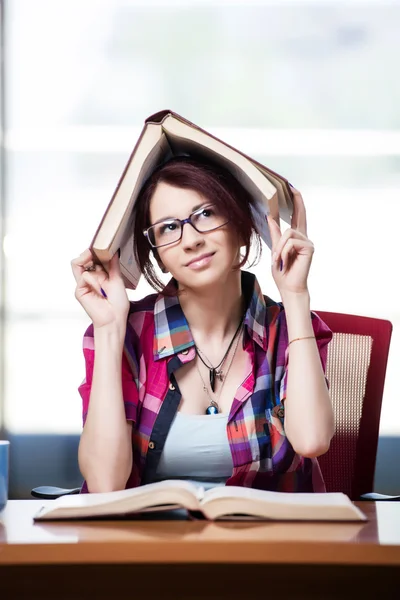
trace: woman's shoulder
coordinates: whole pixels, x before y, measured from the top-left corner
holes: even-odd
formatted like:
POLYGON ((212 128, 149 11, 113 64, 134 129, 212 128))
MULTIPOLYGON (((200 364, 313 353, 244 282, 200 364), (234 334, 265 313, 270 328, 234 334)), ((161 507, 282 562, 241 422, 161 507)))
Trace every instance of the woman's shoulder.
POLYGON ((265 307, 266 319, 266 324, 270 324, 276 320, 280 319, 282 316, 284 319, 284 306, 282 302, 274 299, 267 295, 263 294, 263 298, 265 307))
POLYGON ((282 301, 277 301, 273 299, 267 295, 263 294, 263 297, 266 308, 268 309, 282 311, 280 310, 284 310, 282 301))
MULTIPOLYGON (((279 331, 281 336, 287 341, 288 332, 287 325, 285 307, 281 301, 275 301, 268 297, 264 296, 266 307, 266 326, 270 328, 275 326, 279 331)), ((318 345, 320 349, 328 344, 332 338, 332 332, 329 327, 318 314, 318 313, 310 309, 311 322, 318 345)))
POLYGON ((128 316, 127 325, 127 332, 129 338, 129 333, 133 333, 134 338, 139 338, 143 341, 144 338, 151 337, 154 331, 154 314, 156 302, 159 296, 157 293, 153 293, 138 300, 131 300, 128 316))
MULTIPOLYGON (((276 301, 263 293, 263 295, 266 311, 266 325, 270 326, 276 322, 280 323, 285 330, 286 327, 286 314, 284 305, 282 301, 276 301)), ((325 335, 330 338, 332 334, 330 329, 317 313, 313 310, 310 310, 311 321, 315 332, 319 335, 325 335)))
POLYGON ((136 315, 142 313, 150 313, 154 314, 154 308, 158 297, 158 293, 152 293, 140 299, 136 300, 130 300, 129 319, 132 315, 136 315))

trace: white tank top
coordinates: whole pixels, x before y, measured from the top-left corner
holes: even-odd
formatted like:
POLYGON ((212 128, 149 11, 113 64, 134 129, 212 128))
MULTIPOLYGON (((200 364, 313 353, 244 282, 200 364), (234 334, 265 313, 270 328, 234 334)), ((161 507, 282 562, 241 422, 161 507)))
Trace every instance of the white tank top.
POLYGON ((179 478, 216 483, 224 483, 231 476, 233 467, 232 457, 227 436, 227 426, 228 414, 204 415, 188 415, 177 412, 169 431, 159 463, 155 480, 179 478))

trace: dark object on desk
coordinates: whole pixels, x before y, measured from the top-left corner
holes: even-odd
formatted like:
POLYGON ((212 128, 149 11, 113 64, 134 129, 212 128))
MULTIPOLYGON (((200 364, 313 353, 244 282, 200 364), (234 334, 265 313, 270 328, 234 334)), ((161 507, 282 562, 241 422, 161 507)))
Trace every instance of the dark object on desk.
POLYGON ((400 495, 389 495, 371 492, 371 493, 362 494, 360 498, 360 500, 365 501, 400 501, 400 495))
POLYGON ((55 499, 61 496, 67 495, 80 494, 80 488, 74 488, 70 489, 62 488, 54 486, 39 486, 31 490, 31 494, 34 498, 47 499, 55 499))
MULTIPOLYGON (((315 311, 332 330, 333 338, 328 347, 327 375, 334 411, 336 432, 332 440, 329 451, 318 459, 329 492, 341 491, 353 500, 366 499, 361 496, 368 493, 373 489, 376 455, 378 442, 381 407, 392 328, 392 324, 386 320, 353 315, 315 311)), ((50 493, 42 495, 42 488, 34 488, 31 493, 34 497, 55 499, 61 495, 79 493, 80 489, 68 490, 46 486, 50 493)))

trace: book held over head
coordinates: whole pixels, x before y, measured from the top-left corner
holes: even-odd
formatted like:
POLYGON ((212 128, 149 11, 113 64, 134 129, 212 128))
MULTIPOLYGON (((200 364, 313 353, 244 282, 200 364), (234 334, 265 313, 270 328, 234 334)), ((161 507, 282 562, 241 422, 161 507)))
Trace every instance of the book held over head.
POLYGON ((339 492, 323 493, 295 493, 275 492, 235 486, 217 486, 206 490, 202 485, 186 480, 165 480, 129 489, 105 493, 97 493, 63 496, 43 507, 34 517, 34 521, 116 517, 123 517, 185 508, 189 515, 197 514, 208 520, 243 520, 310 521, 367 521, 366 516, 351 501, 345 494, 339 492))
POLYGON ((121 271, 126 287, 135 289, 139 281, 140 271, 133 251, 133 228, 135 203, 144 184, 156 168, 175 156, 189 156, 217 164, 229 171, 254 198, 253 215, 258 232, 266 244, 271 247, 269 231, 265 216, 268 214, 278 222, 280 218, 289 224, 293 207, 291 188, 285 178, 229 145, 170 110, 164 110, 147 118, 141 133, 90 245, 90 249, 100 263, 106 265, 119 249, 121 271))

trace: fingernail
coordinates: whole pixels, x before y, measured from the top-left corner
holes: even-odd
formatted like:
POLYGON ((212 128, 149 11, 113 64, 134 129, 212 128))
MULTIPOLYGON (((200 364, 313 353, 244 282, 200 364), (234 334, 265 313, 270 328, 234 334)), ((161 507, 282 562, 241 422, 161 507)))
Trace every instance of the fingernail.
POLYGON ((280 263, 280 271, 282 271, 283 267, 283 260, 281 260, 280 263))
POLYGON ((289 182, 288 182, 290 186, 290 187, 294 188, 296 187, 292 185, 294 184, 292 184, 289 182))
POLYGON ((103 288, 101 287, 100 289, 103 296, 103 297, 107 299, 107 295, 103 288))

